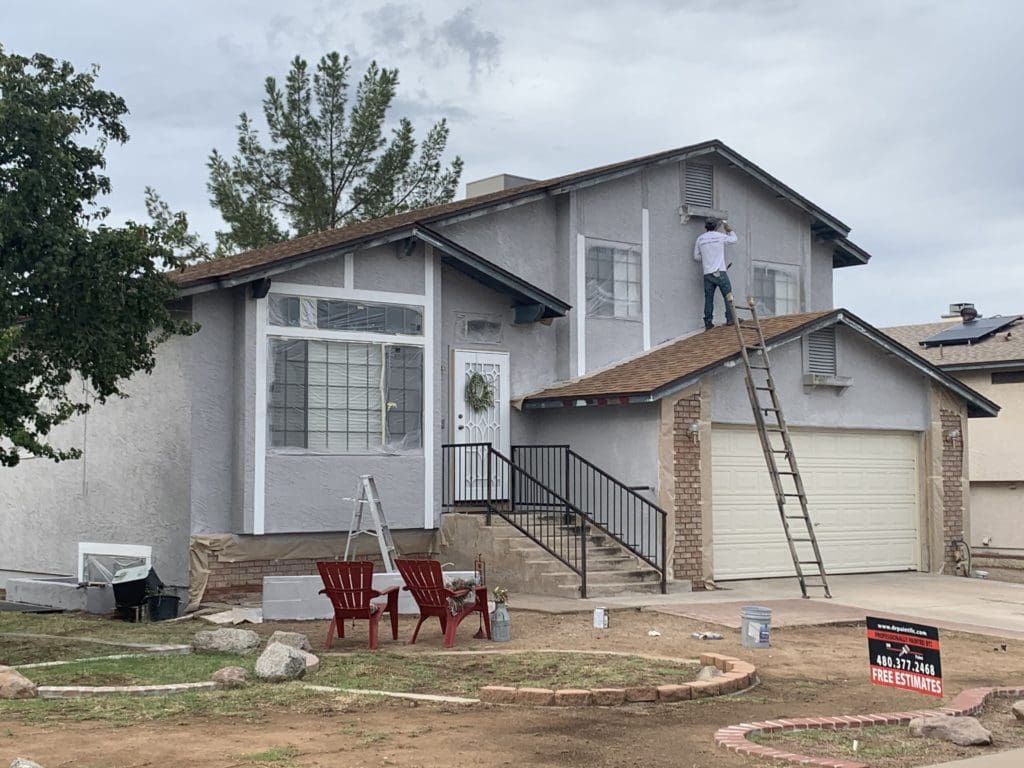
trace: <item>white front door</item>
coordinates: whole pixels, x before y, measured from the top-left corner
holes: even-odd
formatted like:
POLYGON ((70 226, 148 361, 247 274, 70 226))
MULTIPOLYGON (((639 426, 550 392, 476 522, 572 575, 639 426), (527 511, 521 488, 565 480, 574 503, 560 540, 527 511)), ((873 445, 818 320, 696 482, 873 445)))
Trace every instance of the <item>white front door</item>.
MULTIPOLYGON (((453 396, 451 426, 452 442, 459 445, 487 443, 506 457, 510 457, 510 431, 509 357, 507 353, 463 350, 455 350, 452 368, 452 388, 453 396), (466 387, 474 373, 482 376, 492 394, 493 404, 476 408, 466 402, 466 387)), ((456 449, 452 458, 455 471, 455 501, 479 500, 487 499, 487 450, 483 446, 475 448, 456 449)), ((506 498, 507 479, 502 463, 491 462, 491 499, 506 498)))

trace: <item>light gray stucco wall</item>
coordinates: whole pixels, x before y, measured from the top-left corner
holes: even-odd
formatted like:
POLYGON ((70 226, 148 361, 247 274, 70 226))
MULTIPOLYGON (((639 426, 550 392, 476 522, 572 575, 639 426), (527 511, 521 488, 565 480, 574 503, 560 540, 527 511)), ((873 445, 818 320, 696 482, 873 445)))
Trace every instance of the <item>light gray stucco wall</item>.
POLYGON ((808 311, 831 310, 834 306, 833 273, 832 258, 834 247, 829 243, 821 243, 817 242, 812 245, 810 292, 810 299, 808 311))
MULTIPOLYGON (((656 489, 658 478, 658 437, 660 406, 657 402, 622 406, 577 407, 528 410, 521 413, 521 419, 527 426, 530 442, 534 444, 568 445, 578 454, 628 486, 646 486, 656 489)), ((645 498, 654 499, 650 493, 643 492, 645 498)))
POLYGON ((416 243, 411 251, 406 252, 406 242, 399 242, 394 244, 381 246, 356 252, 354 259, 354 288, 364 290, 392 291, 403 293, 422 294, 424 290, 423 244, 416 243))
POLYGON ((77 543, 83 541, 153 546, 156 571, 167 584, 186 585, 190 495, 190 438, 191 418, 189 368, 191 338, 176 337, 159 346, 154 373, 136 375, 125 385, 128 399, 114 399, 55 431, 57 445, 81 447, 84 458, 57 464, 44 459, 27 459, 16 467, 0 469, 0 570, 71 575, 77 571, 77 543))
POLYGON ((235 427, 238 416, 235 399, 236 347, 241 345, 236 339, 235 313, 237 306, 236 294, 244 293, 244 288, 198 294, 192 299, 193 319, 201 325, 189 346, 191 371, 190 379, 192 452, 191 475, 191 534, 231 531, 235 494, 241 489, 235 478, 236 472, 235 427))
POLYGON ((565 300, 571 300, 568 294, 568 275, 562 267, 563 254, 557 252, 556 225, 558 218, 555 201, 550 198, 454 223, 441 229, 442 234, 486 259, 565 300))
MULTIPOLYGON (((841 391, 831 387, 806 388, 802 381, 804 366, 804 344, 802 340, 793 341, 769 351, 773 375, 784 410, 787 423, 792 426, 810 426, 860 429, 925 430, 929 422, 928 381, 903 362, 885 354, 851 330, 837 326, 837 375, 851 377, 852 385, 841 391)), ((733 424, 754 424, 745 385, 742 363, 726 368, 720 368, 711 374, 711 409, 713 422, 733 424)))

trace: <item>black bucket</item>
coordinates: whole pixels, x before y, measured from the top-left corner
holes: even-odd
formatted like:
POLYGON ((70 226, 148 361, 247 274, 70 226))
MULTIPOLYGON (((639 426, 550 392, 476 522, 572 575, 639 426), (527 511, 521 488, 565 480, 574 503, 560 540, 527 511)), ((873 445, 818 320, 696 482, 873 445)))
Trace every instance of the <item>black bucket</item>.
POLYGON ((148 598, 148 610, 150 621, 162 621, 177 618, 179 609, 180 598, 176 596, 163 594, 165 595, 153 595, 148 598))

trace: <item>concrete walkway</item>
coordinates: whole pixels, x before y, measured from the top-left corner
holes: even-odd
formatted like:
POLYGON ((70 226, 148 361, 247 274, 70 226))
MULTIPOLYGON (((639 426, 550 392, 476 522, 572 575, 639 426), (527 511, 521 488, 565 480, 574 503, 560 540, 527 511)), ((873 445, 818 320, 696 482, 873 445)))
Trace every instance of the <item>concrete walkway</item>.
POLYGON ((591 612, 594 607, 635 608, 682 616, 719 626, 739 627, 739 609, 745 605, 762 605, 773 609, 773 626, 817 625, 862 621, 866 615, 878 615, 930 624, 946 629, 1013 639, 1024 639, 1024 584, 917 573, 885 573, 829 577, 833 598, 802 599, 796 578, 725 582, 720 590, 666 594, 635 594, 585 600, 531 595, 513 595, 510 602, 514 608, 552 613, 591 612))
POLYGON ((960 760, 924 768, 1019 768, 1024 765, 1024 749, 1018 749, 995 754, 960 760))

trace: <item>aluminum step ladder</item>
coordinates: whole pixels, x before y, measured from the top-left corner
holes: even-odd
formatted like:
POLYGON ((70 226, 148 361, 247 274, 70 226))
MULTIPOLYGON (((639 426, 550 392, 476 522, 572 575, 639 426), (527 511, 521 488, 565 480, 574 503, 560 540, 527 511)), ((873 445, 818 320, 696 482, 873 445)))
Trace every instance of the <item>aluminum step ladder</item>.
POLYGON ((396 572, 394 558, 399 555, 386 520, 373 475, 360 475, 357 498, 351 499, 354 503, 353 514, 345 548, 344 559, 348 560, 353 547, 353 542, 359 535, 372 535, 377 538, 385 571, 391 573, 396 572), (369 510, 371 528, 363 528, 364 510, 369 510))
POLYGON ((831 598, 826 572, 808 508, 807 498, 789 432, 772 375, 766 341, 753 298, 748 299, 748 308, 737 308, 730 293, 726 298, 731 309, 744 367, 747 391, 785 534, 803 597, 809 599, 808 588, 823 589, 825 598, 831 598), (788 470, 779 470, 778 456, 784 456, 788 470), (781 448, 772 442, 772 435, 781 435, 781 448), (740 319, 736 309, 749 313, 750 319, 740 319), (799 501, 799 513, 792 509, 794 499, 799 501))

